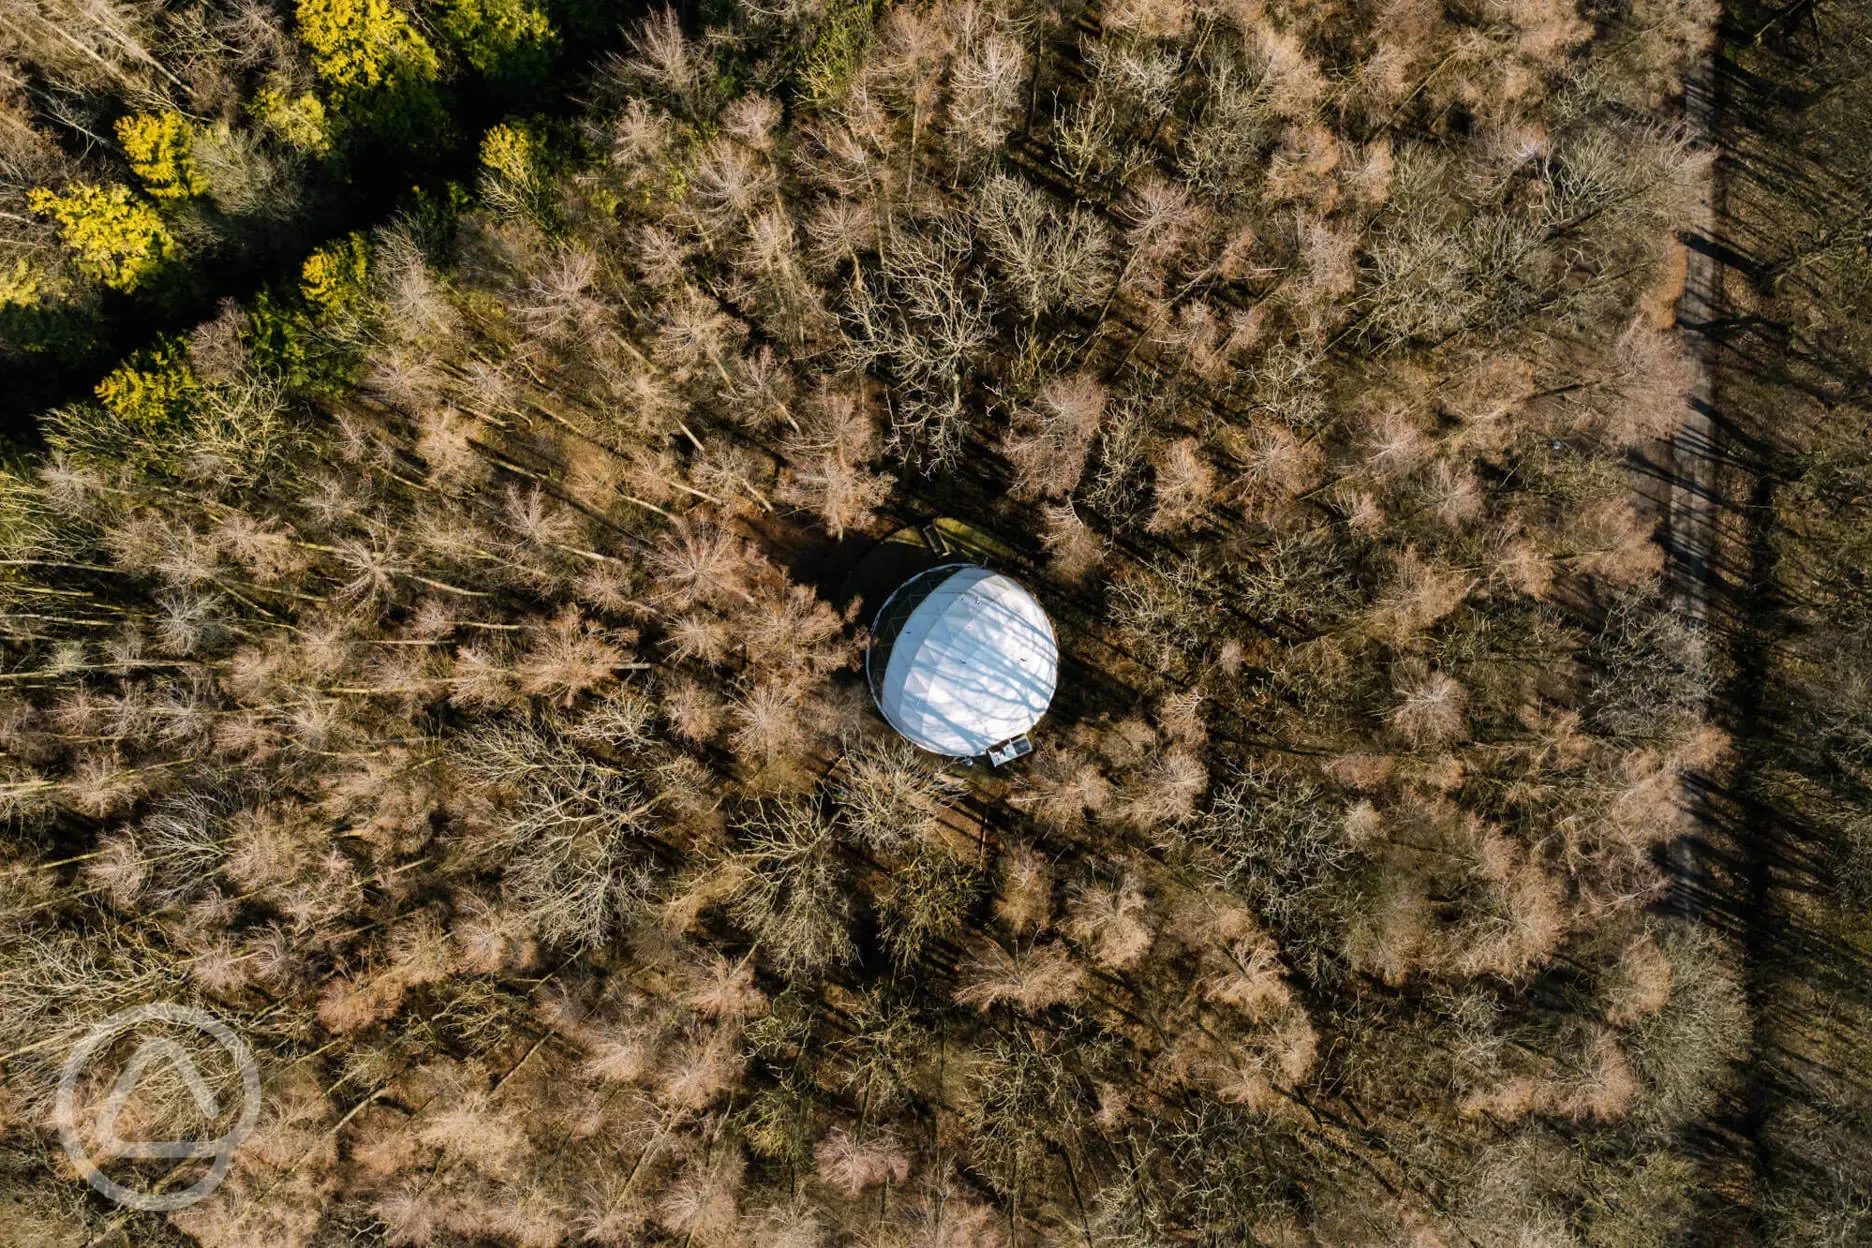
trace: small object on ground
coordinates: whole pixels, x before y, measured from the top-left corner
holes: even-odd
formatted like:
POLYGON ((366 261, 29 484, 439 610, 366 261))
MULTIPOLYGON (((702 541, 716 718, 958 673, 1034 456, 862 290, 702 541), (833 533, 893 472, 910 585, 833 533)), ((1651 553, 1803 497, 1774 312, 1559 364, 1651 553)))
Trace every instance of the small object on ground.
POLYGON ((1023 734, 989 750, 987 757, 991 766, 998 768, 1033 751, 1033 746, 1029 737, 1023 734))

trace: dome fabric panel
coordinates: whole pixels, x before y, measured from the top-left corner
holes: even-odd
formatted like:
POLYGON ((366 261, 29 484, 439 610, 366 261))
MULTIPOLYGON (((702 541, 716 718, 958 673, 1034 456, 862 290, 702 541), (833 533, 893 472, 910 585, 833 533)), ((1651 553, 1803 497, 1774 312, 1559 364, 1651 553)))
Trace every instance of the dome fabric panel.
POLYGON ((896 730, 922 748, 951 757, 973 757, 1032 728, 1046 711, 1056 686, 1058 654, 1055 637, 1045 613, 1029 593, 1011 578, 966 564, 942 581, 909 615, 892 643, 883 677, 875 690, 880 711, 896 730))

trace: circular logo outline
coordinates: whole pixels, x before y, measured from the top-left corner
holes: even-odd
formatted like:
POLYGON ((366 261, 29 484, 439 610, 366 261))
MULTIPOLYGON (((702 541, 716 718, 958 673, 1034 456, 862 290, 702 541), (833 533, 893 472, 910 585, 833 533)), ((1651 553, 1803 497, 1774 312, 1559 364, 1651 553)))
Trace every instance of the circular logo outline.
POLYGON ((55 1103, 55 1119, 65 1151, 84 1178, 98 1192, 120 1206, 147 1212, 165 1212, 185 1207, 208 1197, 230 1172, 233 1153, 255 1127, 260 1109, 260 1078, 250 1047, 238 1033, 216 1016, 204 1010, 172 1003, 154 1003, 119 1010, 97 1024, 73 1050, 62 1067, 55 1103), (155 1145, 139 1152, 139 1156, 214 1157, 207 1173, 187 1188, 172 1193, 144 1192, 124 1187, 102 1172, 87 1153, 76 1129, 75 1086, 87 1061, 100 1048, 136 1025, 158 1020, 192 1028, 210 1036, 227 1052, 241 1074, 243 1102, 234 1128, 213 1140, 155 1145))

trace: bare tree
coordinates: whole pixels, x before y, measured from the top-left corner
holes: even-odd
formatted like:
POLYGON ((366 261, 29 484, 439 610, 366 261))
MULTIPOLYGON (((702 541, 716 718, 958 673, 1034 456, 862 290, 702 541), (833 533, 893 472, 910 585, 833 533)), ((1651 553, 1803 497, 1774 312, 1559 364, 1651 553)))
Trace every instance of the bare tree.
POLYGON ((1043 1009, 1074 999, 1079 992, 1086 972, 1074 962, 1065 947, 1059 944, 1036 945, 1010 953, 991 941, 984 945, 954 996, 957 1003, 984 1009, 1005 1001, 1030 1011, 1043 1009))
POLYGON ((813 973, 848 962, 855 950, 846 927, 849 901, 837 855, 834 826, 805 804, 789 802, 760 806, 747 825, 733 861, 742 875, 730 912, 759 939, 768 956, 782 972, 792 975, 813 973))
POLYGON ((1070 494, 1077 487, 1099 428, 1107 397, 1105 387, 1089 374, 1080 373, 1068 378, 1055 379, 1043 387, 1034 406, 1017 409, 1001 447, 1016 472, 1015 488, 1018 496, 1032 498, 1070 494))
POLYGON ((1202 457, 1197 442, 1189 437, 1166 444, 1153 460, 1156 475, 1154 505, 1146 528, 1153 533, 1176 532, 1187 528, 1205 513, 1216 489, 1216 472, 1202 457))
POLYGON ((1100 220, 1075 207, 1062 214, 1043 192, 1011 174, 995 173, 983 181, 975 191, 980 231, 1021 309, 1032 319, 1057 310, 1084 311, 1096 305, 1110 282, 1109 240, 1100 220))

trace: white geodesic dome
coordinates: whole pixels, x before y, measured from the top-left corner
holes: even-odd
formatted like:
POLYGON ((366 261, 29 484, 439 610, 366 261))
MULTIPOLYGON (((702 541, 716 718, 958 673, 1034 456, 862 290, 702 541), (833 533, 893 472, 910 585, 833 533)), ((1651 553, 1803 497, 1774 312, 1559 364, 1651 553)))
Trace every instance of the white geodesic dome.
POLYGON ((927 570, 905 582, 886 600, 874 623, 865 665, 873 696, 883 716, 899 733, 925 750, 952 757, 973 757, 1030 730, 1046 712, 1057 684, 1058 649, 1049 620, 1035 598, 1013 579, 970 564, 948 564, 927 570))

